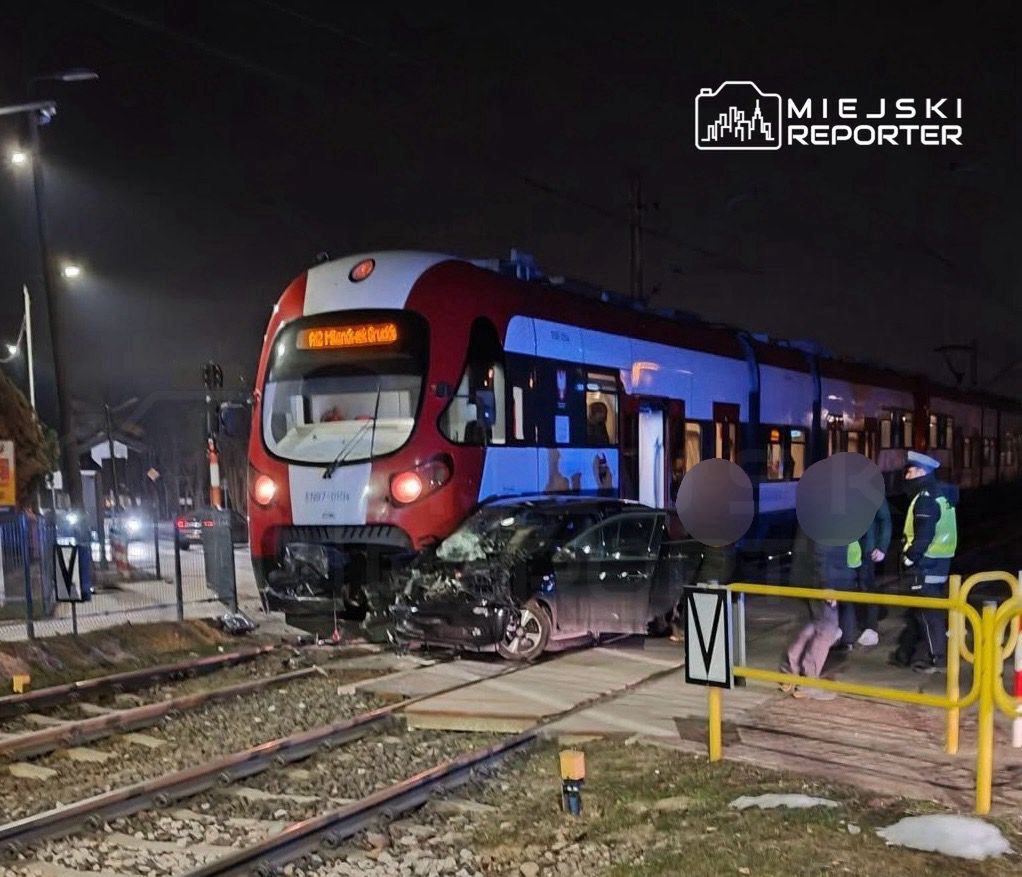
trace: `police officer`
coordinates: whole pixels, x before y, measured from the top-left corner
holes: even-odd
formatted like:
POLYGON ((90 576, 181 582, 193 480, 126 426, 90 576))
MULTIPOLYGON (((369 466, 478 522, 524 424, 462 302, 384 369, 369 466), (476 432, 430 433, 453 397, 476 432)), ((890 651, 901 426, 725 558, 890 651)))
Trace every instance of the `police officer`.
MULTIPOLYGON (((910 500, 904 526, 903 568, 913 576, 913 588, 924 596, 946 598, 950 565, 957 546, 957 526, 955 508, 959 494, 956 487, 937 482, 934 473, 939 467, 939 460, 911 450, 906 457, 905 484, 910 500)), ((913 610, 908 613, 906 626, 900 635, 897 648, 891 657, 891 662, 901 666, 911 666, 919 672, 934 673, 946 664, 946 614, 940 610, 913 610), (918 648, 923 652, 922 657, 912 662, 918 648)))

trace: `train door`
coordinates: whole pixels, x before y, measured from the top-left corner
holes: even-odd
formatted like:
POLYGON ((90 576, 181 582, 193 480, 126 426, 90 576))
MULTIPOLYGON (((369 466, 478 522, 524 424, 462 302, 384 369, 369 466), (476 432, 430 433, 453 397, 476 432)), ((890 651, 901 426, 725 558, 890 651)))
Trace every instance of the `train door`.
POLYGON ((665 412, 660 402, 644 401, 640 400, 638 420, 638 498, 640 502, 655 508, 662 508, 666 506, 667 477, 665 443, 666 439, 666 422, 665 412))

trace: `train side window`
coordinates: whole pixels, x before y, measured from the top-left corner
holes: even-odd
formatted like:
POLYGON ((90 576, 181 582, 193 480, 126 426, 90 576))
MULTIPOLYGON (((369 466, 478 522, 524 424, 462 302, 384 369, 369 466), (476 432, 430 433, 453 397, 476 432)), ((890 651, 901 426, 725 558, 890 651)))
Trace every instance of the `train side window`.
POLYGON ((591 447, 616 446, 618 442, 618 392, 616 375, 589 371, 586 376, 585 408, 587 421, 586 430, 586 444, 591 447))
POLYGON ((805 431, 801 429, 790 429, 790 441, 788 459, 790 467, 789 477, 793 480, 797 480, 801 478, 805 470, 805 465, 806 455, 805 451, 806 443, 805 431))
POLYGON ((442 434, 452 442, 470 445, 504 444, 506 440, 506 414, 503 351, 492 324, 484 320, 476 320, 472 327, 466 364, 455 395, 441 416, 439 426, 442 434))
POLYGON ((828 456, 833 455, 848 449, 848 436, 843 430, 844 420, 840 415, 833 415, 828 418, 828 456))
POLYGON ((766 479, 770 481, 783 480, 785 476, 784 455, 781 430, 777 428, 767 427, 766 456, 766 479))
POLYGON ((970 469, 974 467, 972 438, 969 436, 963 436, 961 446, 961 458, 960 467, 966 469, 970 469))
POLYGON ((987 437, 983 439, 983 450, 982 459, 984 467, 994 466, 994 460, 995 450, 993 438, 987 437))
POLYGON ((715 403, 713 405, 714 430, 714 457, 737 463, 738 449, 738 434, 739 406, 731 403, 715 403))
POLYGON ((905 412, 902 418, 902 442, 901 447, 910 449, 914 447, 913 434, 913 414, 905 412))
POLYGON ((954 444, 954 418, 948 415, 944 427, 944 431, 945 447, 949 448, 953 448, 954 444))
POLYGON ((880 428, 880 447, 883 449, 888 449, 892 447, 892 422, 889 417, 881 420, 879 424, 880 428))
POLYGON ((685 425, 685 472, 689 471, 701 461, 702 457, 702 426, 699 422, 687 421, 685 425))
POLYGON ((939 420, 937 415, 931 414, 929 418, 929 429, 928 448, 933 449, 941 446, 940 439, 939 420))

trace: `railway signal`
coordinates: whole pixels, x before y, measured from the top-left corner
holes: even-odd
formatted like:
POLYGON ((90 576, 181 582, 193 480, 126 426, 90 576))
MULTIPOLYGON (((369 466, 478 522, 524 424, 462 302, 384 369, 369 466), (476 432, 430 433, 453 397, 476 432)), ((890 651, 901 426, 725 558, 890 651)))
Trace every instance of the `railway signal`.
POLYGON ((210 361, 202 366, 202 378, 207 391, 206 398, 206 426, 207 454, 210 482, 210 506, 219 509, 223 509, 223 498, 220 475, 219 456, 216 440, 217 424, 219 424, 219 405, 213 401, 212 390, 223 388, 223 374, 221 366, 215 362, 210 361))

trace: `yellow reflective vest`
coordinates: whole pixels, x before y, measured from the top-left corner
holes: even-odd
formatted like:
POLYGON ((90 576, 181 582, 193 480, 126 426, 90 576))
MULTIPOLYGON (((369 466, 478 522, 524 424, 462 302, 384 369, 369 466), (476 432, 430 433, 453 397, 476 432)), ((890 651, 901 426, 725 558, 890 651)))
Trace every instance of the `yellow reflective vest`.
MULTIPOLYGON (((935 558, 950 558, 954 556, 957 545, 957 527, 956 510, 944 496, 938 496, 936 501, 940 511, 940 516, 936 525, 934 538, 924 553, 924 557, 935 558)), ((906 550, 911 546, 914 538, 914 507, 922 493, 914 497, 908 508, 903 531, 906 550)))
POLYGON ((862 549, 859 541, 854 541, 847 546, 847 566, 852 569, 860 568, 862 564, 862 549))

